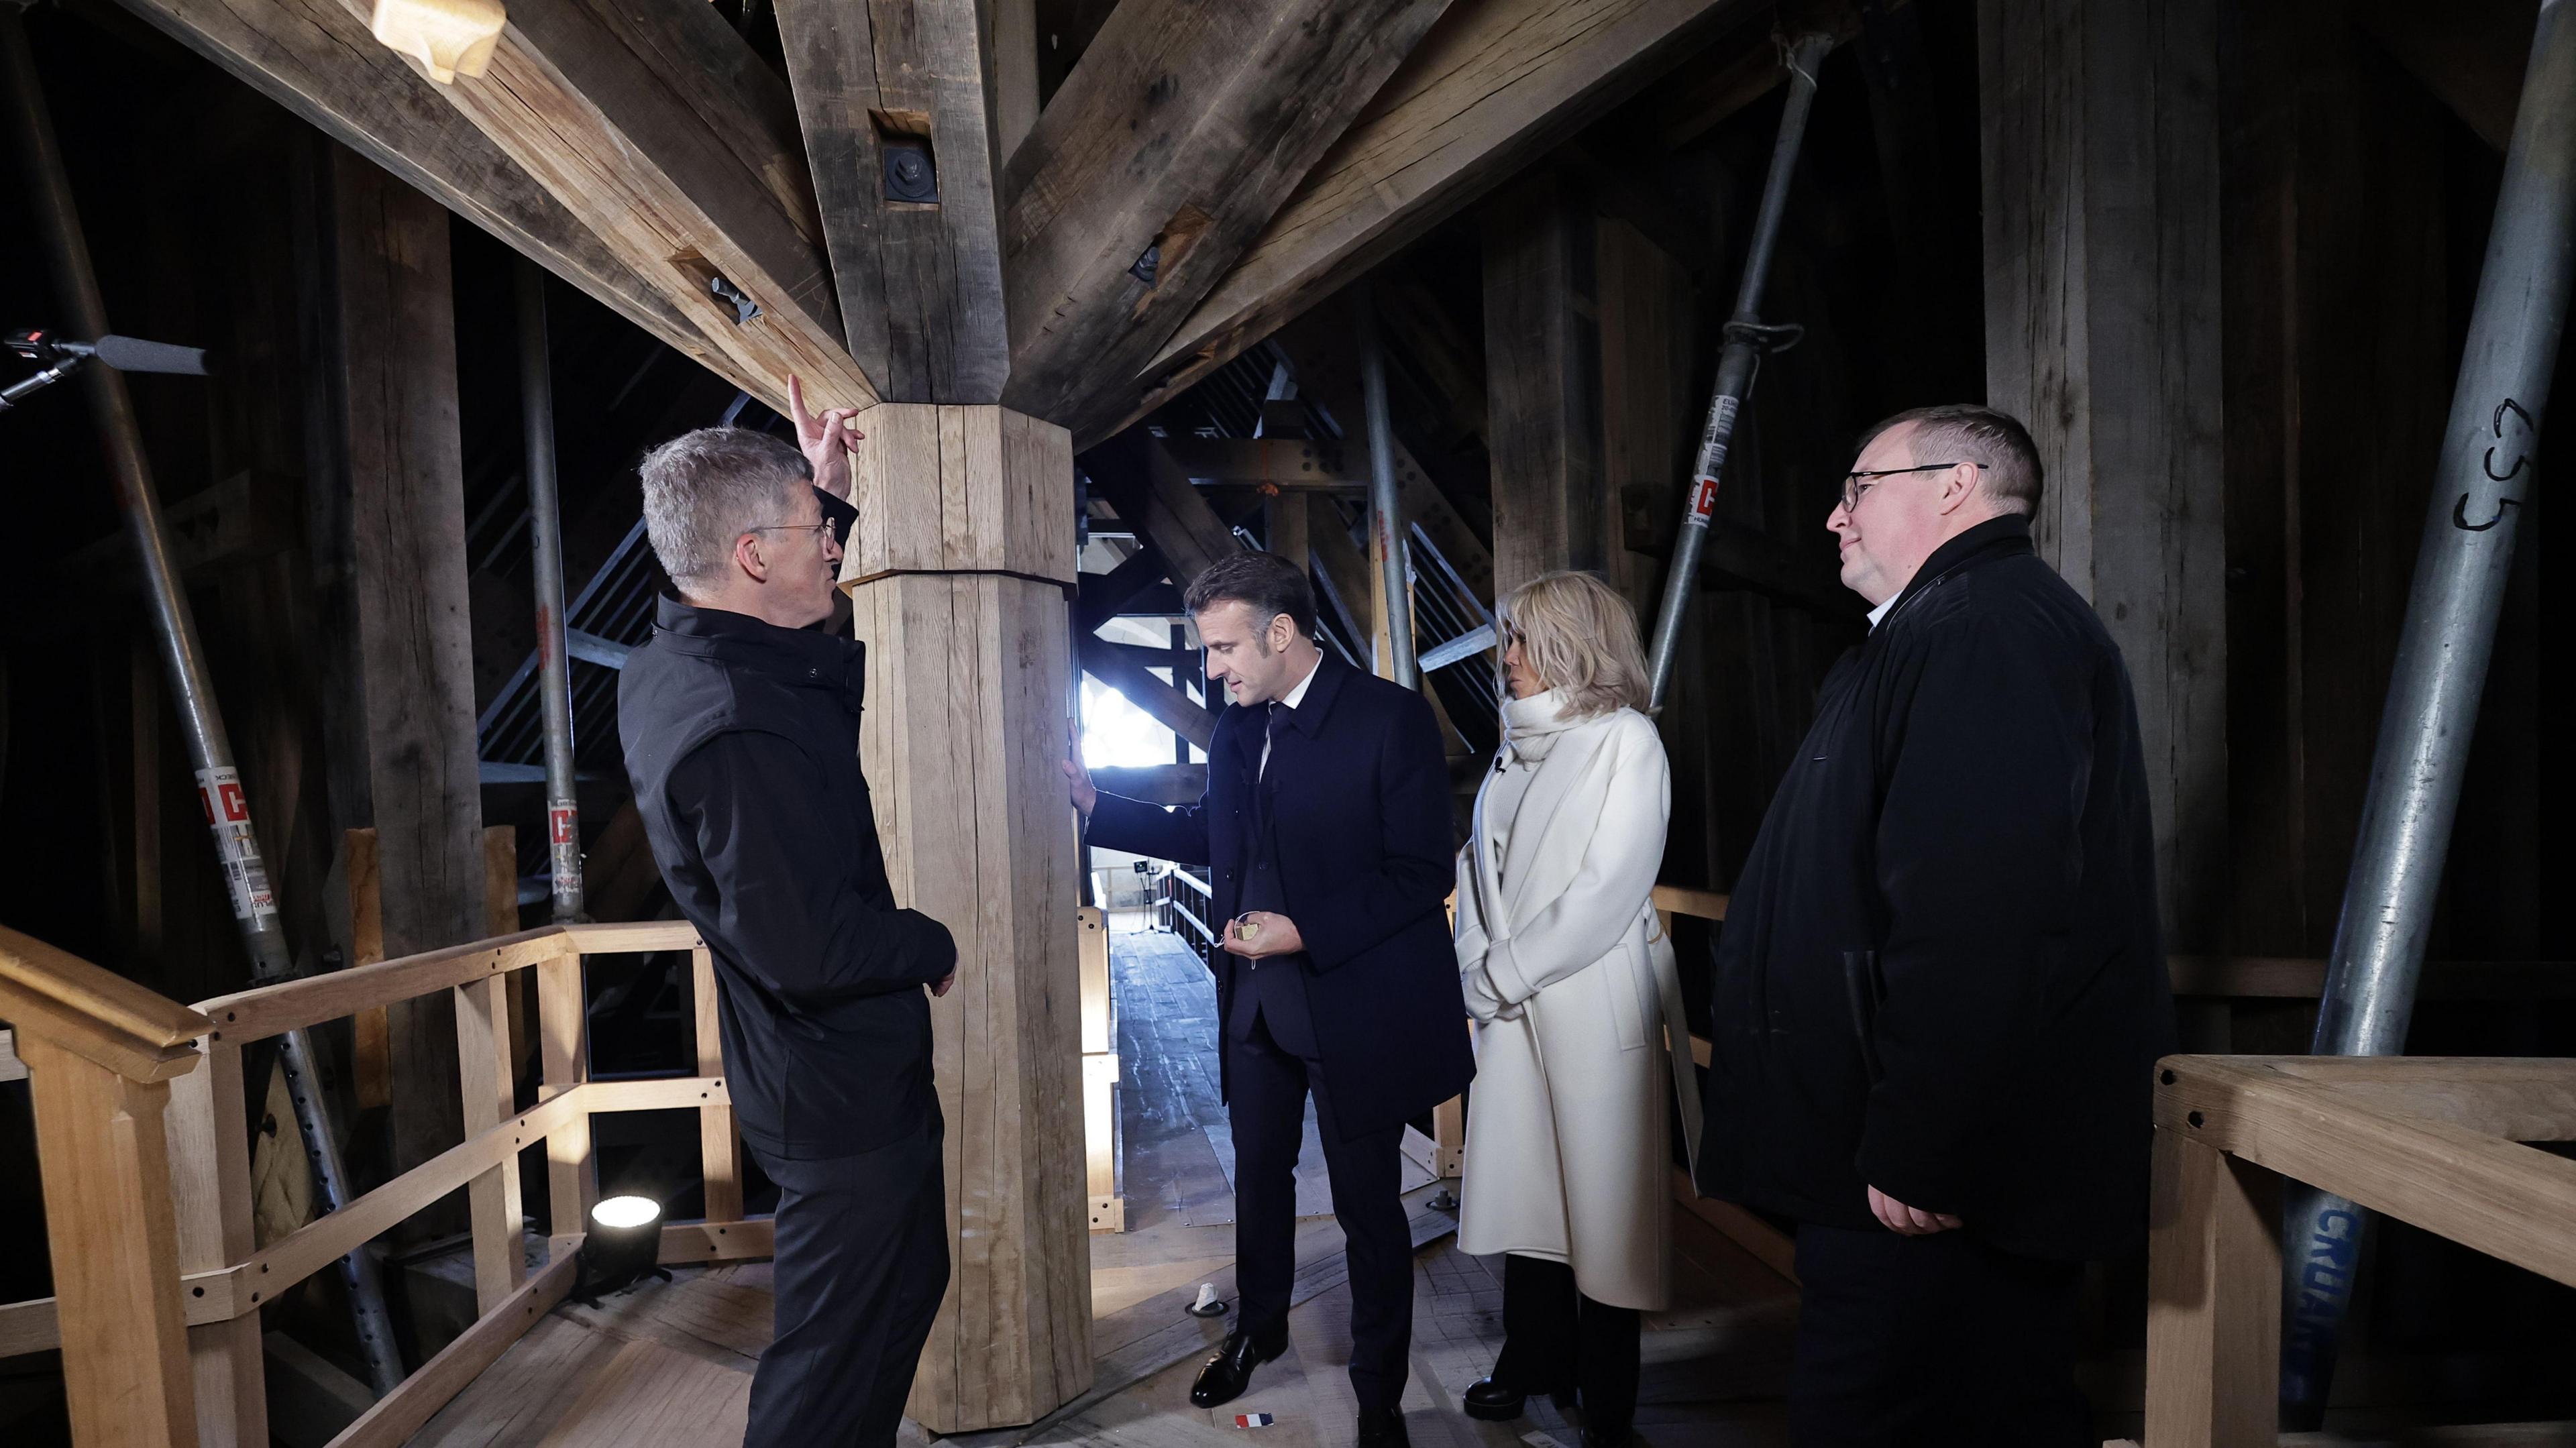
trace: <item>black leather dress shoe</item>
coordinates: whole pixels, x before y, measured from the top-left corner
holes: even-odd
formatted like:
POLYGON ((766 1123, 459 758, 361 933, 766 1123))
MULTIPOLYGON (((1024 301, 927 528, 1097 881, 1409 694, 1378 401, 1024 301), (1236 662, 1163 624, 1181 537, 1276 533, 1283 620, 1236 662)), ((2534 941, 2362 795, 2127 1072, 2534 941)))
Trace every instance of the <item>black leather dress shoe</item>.
POLYGON ((1397 1408, 1362 1408, 1358 1413, 1357 1448, 1410 1448, 1402 1413, 1397 1408))
POLYGON ((1266 1343, 1243 1331, 1230 1333, 1196 1378, 1191 1393, 1191 1403, 1202 1408, 1220 1405, 1240 1395, 1248 1385, 1254 1368, 1280 1356, 1286 1348, 1285 1332, 1266 1343))
POLYGON ((1508 1421, 1522 1417, 1528 1393, 1522 1386, 1491 1376, 1476 1381, 1465 1390, 1461 1399, 1462 1410, 1471 1418, 1488 1421, 1508 1421))

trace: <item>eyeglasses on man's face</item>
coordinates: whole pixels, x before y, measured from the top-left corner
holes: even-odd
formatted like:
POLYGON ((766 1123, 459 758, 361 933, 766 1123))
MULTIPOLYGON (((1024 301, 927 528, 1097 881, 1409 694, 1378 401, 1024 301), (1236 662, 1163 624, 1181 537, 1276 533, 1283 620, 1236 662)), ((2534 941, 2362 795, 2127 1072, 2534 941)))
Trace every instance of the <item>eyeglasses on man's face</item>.
POLYGON ((818 523, 797 525, 766 525, 745 530, 753 533, 769 531, 818 534, 818 541, 840 542, 833 520, 826 519, 818 523))
POLYGON ((1867 470, 1854 470, 1846 475, 1842 488, 1842 506, 1847 513, 1856 509, 1862 495, 1877 484, 1866 480, 1922 472, 1941 471, 1960 466, 1978 466, 1972 463, 1946 462, 1891 469, 1867 470))

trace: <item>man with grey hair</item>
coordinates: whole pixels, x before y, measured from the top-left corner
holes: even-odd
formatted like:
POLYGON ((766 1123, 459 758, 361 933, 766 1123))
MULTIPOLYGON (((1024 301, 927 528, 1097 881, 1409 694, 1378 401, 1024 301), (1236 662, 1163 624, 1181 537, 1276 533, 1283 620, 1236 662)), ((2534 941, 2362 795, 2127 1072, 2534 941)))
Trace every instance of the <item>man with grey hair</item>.
POLYGON ((1790 1385, 1790 1431, 1799 1448, 2067 1448, 2099 1442, 2072 1375, 2081 1262, 2132 1251, 2146 1226, 2152 1063, 2171 1048, 2172 1012, 2161 947, 2146 780, 2131 686, 2117 648, 2090 607, 2034 553, 2030 522, 2043 494, 2040 458, 2019 421, 1984 407, 1959 405, 1904 412, 1870 429, 1825 521, 1839 541, 1842 582, 1870 605, 1868 635, 1834 667, 1735 885, 1717 953, 1700 1188, 1795 1220, 1802 1305, 1790 1385))
POLYGON ((836 414, 810 418, 795 404, 808 451, 741 427, 697 430, 656 448, 641 465, 645 516, 653 548, 677 588, 660 599, 655 637, 631 654, 620 684, 620 726, 636 804, 671 895, 708 946, 716 972, 725 1071, 744 1143, 780 1192, 775 1218, 776 1333, 752 1381, 747 1445, 890 1444, 949 1273, 939 1110, 932 1086, 929 998, 953 984, 957 951, 945 926, 894 901, 858 756, 864 646, 816 629, 831 613, 841 549, 813 476, 845 486, 849 434, 836 414))

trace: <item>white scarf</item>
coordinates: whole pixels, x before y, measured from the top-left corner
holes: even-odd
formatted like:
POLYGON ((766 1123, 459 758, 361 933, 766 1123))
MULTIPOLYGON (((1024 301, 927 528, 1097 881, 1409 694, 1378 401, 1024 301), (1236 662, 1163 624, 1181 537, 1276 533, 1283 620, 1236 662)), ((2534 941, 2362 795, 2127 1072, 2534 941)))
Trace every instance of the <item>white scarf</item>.
POLYGON ((1534 764, 1544 759, 1559 735, 1587 720, 1571 717, 1565 711, 1565 697, 1561 691, 1551 689, 1525 698, 1506 698, 1501 710, 1504 749, 1513 759, 1534 764))

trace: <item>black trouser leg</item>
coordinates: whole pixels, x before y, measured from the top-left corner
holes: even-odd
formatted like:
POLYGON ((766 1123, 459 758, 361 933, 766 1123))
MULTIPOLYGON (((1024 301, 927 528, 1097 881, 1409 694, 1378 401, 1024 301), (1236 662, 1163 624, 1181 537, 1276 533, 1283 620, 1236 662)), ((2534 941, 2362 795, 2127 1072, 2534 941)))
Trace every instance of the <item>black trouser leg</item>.
POLYGON ((1575 1388, 1576 1330, 1580 1313, 1574 1275, 1570 1266, 1536 1257, 1507 1253, 1504 1263, 1504 1343, 1493 1370, 1498 1381, 1530 1394, 1557 1393, 1575 1388))
POLYGON ((1634 1310, 1609 1306, 1579 1294, 1575 1273, 1569 1265, 1518 1254, 1506 1254, 1504 1282, 1505 1343, 1493 1370, 1497 1379, 1531 1394, 1576 1390, 1588 1420, 1596 1427, 1617 1433, 1633 1420, 1640 1374, 1640 1314, 1634 1310))
POLYGON ((1810 1225, 1799 1229, 1796 1254, 1802 1301, 1790 1388, 1791 1441, 1798 1448, 2070 1448, 2095 1443, 2088 1409, 2074 1383, 2074 1318, 2082 1267, 2003 1254, 1956 1230, 1919 1238, 1810 1225))
POLYGON ((1269 1343, 1285 1331, 1295 1265, 1295 1167, 1302 1142, 1307 1079, 1304 1063, 1275 1044, 1263 1022, 1255 1021, 1248 1039, 1228 1037, 1221 1046, 1228 1054, 1228 1109, 1235 1151, 1236 1259, 1239 1300, 1237 1328, 1269 1343))
POLYGON ((949 1273, 941 1148, 944 1130, 935 1109, 919 1131, 877 1150, 842 1158, 790 1161, 757 1154, 763 1169, 781 1189, 774 1225, 775 1337, 753 1376, 745 1448, 807 1448, 811 1445, 881 1448, 894 1442, 902 1409, 949 1273))
POLYGON ((1306 1062, 1318 1110, 1318 1123, 1337 1221, 1343 1230, 1352 1306, 1353 1349, 1349 1372, 1361 1408, 1398 1408, 1407 1378, 1414 1291, 1410 1226, 1401 1196, 1402 1126, 1345 1137, 1337 1124, 1330 1087, 1318 1062, 1306 1062))
POLYGON ((1615 1307, 1582 1296, 1578 1322, 1577 1375, 1580 1402, 1590 1428, 1623 1443, 1635 1417, 1640 1375, 1641 1314, 1635 1309, 1615 1307))

